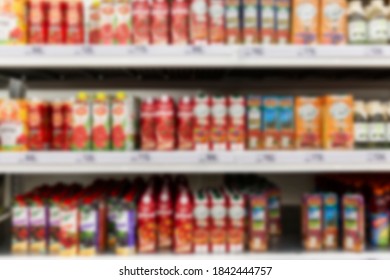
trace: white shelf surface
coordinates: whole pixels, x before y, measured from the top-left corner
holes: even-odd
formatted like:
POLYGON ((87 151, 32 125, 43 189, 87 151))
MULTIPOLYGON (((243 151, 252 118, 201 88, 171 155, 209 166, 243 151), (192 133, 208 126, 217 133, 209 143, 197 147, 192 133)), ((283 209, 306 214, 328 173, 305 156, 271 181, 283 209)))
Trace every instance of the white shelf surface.
POLYGON ((56 68, 117 68, 128 67, 151 68, 157 67, 172 68, 192 68, 196 67, 207 68, 225 67, 234 68, 267 68, 271 67, 300 68, 312 67, 316 68, 365 67, 379 68, 390 67, 390 46, 378 46, 374 45, 368 46, 252 46, 86 46, 0 46, 0 68, 4 69, 21 68, 37 68, 41 69, 56 68))
POLYGON ((276 173, 280 172, 293 173, 328 172, 367 172, 390 171, 390 150, 335 151, 253 151, 235 152, 231 151, 219 152, 182 152, 178 151, 168 152, 62 152, 0 152, 0 173, 32 174, 37 173, 43 174, 48 173, 89 173, 93 174, 98 173, 149 173, 162 172, 185 173, 221 173, 228 172, 247 173, 251 172, 264 173, 276 173))

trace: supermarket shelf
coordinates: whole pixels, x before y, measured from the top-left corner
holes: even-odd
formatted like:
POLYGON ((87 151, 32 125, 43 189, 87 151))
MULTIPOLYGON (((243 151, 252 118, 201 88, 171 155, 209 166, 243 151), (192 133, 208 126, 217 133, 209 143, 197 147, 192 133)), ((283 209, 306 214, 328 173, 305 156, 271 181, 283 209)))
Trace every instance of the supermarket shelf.
POLYGON ((102 68, 180 68, 275 68, 281 67, 286 68, 380 68, 390 67, 390 46, 0 46, 0 69, 68 69, 87 68, 91 69, 102 68))
POLYGON ((349 172, 367 172, 390 171, 390 151, 372 150, 364 151, 300 151, 222 152, 119 152, 34 152, 12 153, 4 152, 0 153, 0 172, 5 173, 28 174, 59 173, 111 173, 115 174, 130 173, 162 173, 166 172, 183 173, 219 173, 230 172, 245 173, 249 172, 272 173, 349 172))

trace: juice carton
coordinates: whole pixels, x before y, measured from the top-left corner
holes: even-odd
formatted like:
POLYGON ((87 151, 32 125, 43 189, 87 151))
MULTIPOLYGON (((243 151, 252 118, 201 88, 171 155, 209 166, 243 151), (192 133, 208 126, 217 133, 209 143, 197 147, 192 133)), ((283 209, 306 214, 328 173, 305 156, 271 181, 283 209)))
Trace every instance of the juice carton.
POLYGON ((73 103, 73 121, 72 119, 73 126, 72 149, 75 150, 91 150, 91 134, 92 116, 92 112, 91 103, 88 94, 84 92, 80 92, 73 103))
POLYGON ((129 45, 132 41, 132 6, 130 0, 115 0, 115 15, 116 19, 115 30, 115 40, 116 44, 123 45, 129 45))
POLYGON ((276 23, 275 17, 274 0, 259 0, 260 2, 260 11, 261 17, 260 15, 261 20, 260 25, 260 37, 263 44, 272 44, 274 40, 275 36, 275 21, 276 23))
POLYGON ((303 243, 305 250, 318 250, 322 249, 323 241, 323 232, 322 234, 323 226, 323 203, 322 196, 318 194, 306 194, 303 196, 302 217, 302 223, 303 243))
POLYGON ((171 39, 173 45, 187 45, 189 41, 189 19, 188 19, 190 11, 189 10, 189 4, 187 0, 173 0, 171 6, 171 11, 170 15, 171 19, 171 39))
POLYGON ((0 103, 0 141, 2 150, 7 151, 23 151, 27 150, 27 137, 28 133, 27 118, 28 118, 27 103, 22 100, 2 100, 0 103))
POLYGON ((29 0, 27 4, 28 14, 28 36, 28 42, 31 44, 45 44, 47 41, 47 12, 48 6, 46 1, 42 0, 29 0))
POLYGON ((180 185, 177 193, 175 202, 174 221, 174 253, 193 253, 193 201, 192 195, 188 187, 184 185, 180 185))
POLYGON ((204 254, 209 252, 210 248, 210 224, 211 220, 210 198, 208 192, 203 189, 194 192, 194 233, 193 237, 194 243, 194 252, 197 254, 204 254))
POLYGON ((136 147, 136 133, 137 129, 136 125, 137 121, 136 117, 137 115, 137 103, 134 97, 126 97, 125 92, 117 92, 114 97, 111 104, 112 120, 112 137, 111 141, 113 150, 134 150, 136 147))
POLYGON ((169 44, 169 8, 167 0, 153 0, 151 16, 151 39, 153 45, 165 45, 169 44))
POLYGON ((213 96, 211 102, 211 149, 214 150, 227 150, 228 146, 228 137, 227 133, 228 125, 228 101, 227 97, 223 96, 213 96))
POLYGON ((48 13, 48 44, 55 44, 57 45, 66 43, 66 16, 65 7, 64 3, 60 0, 49 0, 48 13))
POLYGON ((32 196, 30 200, 29 211, 29 215, 30 237, 29 235, 30 243, 29 241, 30 249, 30 254, 43 255, 47 253, 48 235, 48 210, 44 196, 42 193, 37 193, 32 196))
POLYGON ((292 0, 293 7, 292 22, 292 43, 299 45, 310 45, 318 43, 319 8, 320 8, 319 4, 320 0, 292 0))
POLYGON ((116 241, 115 251, 117 255, 121 255, 125 256, 130 254, 134 254, 136 251, 136 213, 135 192, 134 188, 127 192, 119 204, 116 213, 115 221, 116 231, 116 241))
POLYGON ((26 196, 18 195, 15 200, 12 206, 12 241, 11 250, 13 254, 27 254, 29 251, 29 210, 26 196))
POLYGON ((205 151, 209 150, 210 146, 211 136, 211 99, 208 95, 202 94, 198 94, 194 101, 194 128, 193 132, 194 134, 194 138, 195 150, 200 151, 205 151))
POLYGON ((93 102, 92 107, 93 116, 92 117, 93 122, 92 129, 92 144, 93 150, 99 150, 101 151, 110 150, 111 146, 111 118, 110 107, 109 102, 107 96, 104 92, 100 92, 96 94, 93 102))
POLYGON ((279 188, 272 186, 268 191, 267 193, 268 197, 267 205, 268 211, 268 218, 269 234, 271 237, 274 236, 279 236, 282 234, 281 215, 281 192, 279 188))
POLYGON ((339 215, 338 211, 339 207, 338 202, 337 195, 333 193, 327 193, 323 195, 323 249, 336 249, 338 246, 338 229, 339 215))
POLYGON ((107 203, 107 246, 110 252, 114 252, 117 244, 117 236, 118 238, 117 229, 117 221, 119 218, 117 219, 118 212, 122 205, 122 202, 119 197, 121 193, 121 190, 116 187, 111 190, 111 191, 108 196, 107 203))
POLYGON ((72 104, 70 100, 68 100, 63 102, 62 106, 62 110, 64 118, 63 129, 64 140, 63 145, 63 150, 70 150, 71 148, 73 136, 73 119, 72 104))
POLYGON ((190 0, 190 12, 189 27, 190 43, 194 45, 199 45, 199 44, 203 45, 207 43, 208 35, 208 20, 209 22, 208 13, 208 0, 190 0))
POLYGON ((346 43, 347 31, 347 0, 320 0, 320 22, 319 26, 320 28, 320 32, 319 36, 321 44, 326 44, 337 45, 346 43))
POLYGON ((354 122, 353 99, 352 95, 328 95, 324 97, 324 116, 323 139, 324 147, 327 149, 352 149, 354 146, 354 122))
POLYGON ((246 212, 246 205, 244 195, 236 191, 226 191, 227 199, 227 251, 230 253, 240 253, 244 252, 245 248, 245 234, 246 218, 245 220, 246 212))
POLYGON ((93 256, 97 254, 98 250, 98 240, 100 232, 99 231, 99 217, 98 206, 96 202, 96 196, 92 194, 87 193, 86 192, 79 209, 80 216, 79 239, 79 254, 82 256, 93 256))
POLYGON ((49 208, 49 223, 48 221, 49 227, 49 254, 52 255, 59 255, 61 247, 60 232, 61 212, 60 208, 60 204, 61 196, 56 194, 52 193, 48 200, 49 208))
POLYGON ((278 122, 279 122, 278 126, 280 130, 280 149, 293 149, 295 146, 295 137, 294 114, 294 97, 281 97, 279 100, 279 107, 278 122))
POLYGON ((83 8, 84 10, 83 2, 80 0, 68 0, 66 4, 66 42, 68 44, 84 44, 84 13, 83 8))
POLYGON ((178 105, 178 125, 177 129, 178 147, 179 150, 194 150, 194 137, 193 132, 194 132, 193 128, 194 122, 194 102, 192 98, 188 96, 185 96, 180 98, 178 105))
POLYGON ((322 116, 321 109, 322 103, 320 98, 316 97, 297 97, 295 100, 295 132, 296 134, 295 138, 296 148, 301 149, 306 148, 317 149, 321 148, 321 130, 322 116))
POLYGON ((173 206, 172 181, 170 177, 166 177, 163 184, 158 196, 157 205, 158 237, 158 246, 159 250, 171 250, 173 246, 173 206))
POLYGON ((279 112, 279 105, 280 101, 278 97, 267 96, 262 98, 262 141, 264 149, 276 149, 280 147, 280 135, 279 112))
POLYGON ((11 45, 20 44, 24 44, 27 42, 26 11, 26 0, 3 0, 0 4, 0 16, 1 20, 0 25, 0 45, 7 44, 13 44, 11 45))
POLYGON ((257 252, 266 251, 268 248, 268 222, 267 197, 266 193, 253 193, 249 195, 249 225, 248 229, 249 239, 249 250, 253 252, 257 252))
POLYGON ((133 14, 133 43, 137 45, 148 45, 151 41, 150 32, 151 34, 151 8, 148 0, 135 0, 132 2, 133 14))
POLYGON ((290 34, 291 27, 290 24, 291 4, 291 0, 275 0, 275 8, 276 12, 275 19, 275 43, 277 44, 284 45, 289 43, 291 35, 290 34))
POLYGON ((228 215, 227 210, 227 200, 224 192, 218 189, 214 189, 209 192, 209 194, 211 201, 211 216, 210 245, 210 249, 212 253, 225 253, 227 250, 227 215, 228 215))
POLYGON ((78 194, 72 194, 64 199, 61 208, 60 234, 61 242, 61 247, 60 256, 75 256, 78 254, 79 246, 79 227, 80 223, 79 210, 77 205, 78 199, 78 194))
POLYGON ((240 19, 240 0, 226 0, 225 3, 225 9, 226 31, 226 44, 231 45, 237 44, 241 42, 240 19))
POLYGON ((46 150, 49 148, 50 140, 50 126, 49 128, 50 117, 49 104, 39 99, 33 99, 28 102, 27 108, 28 112, 28 132, 29 130, 28 139, 28 150, 46 150))
POLYGON ((389 221, 387 203, 388 198, 386 192, 387 192, 386 187, 381 184, 371 185, 371 191, 368 208, 369 216, 370 233, 370 237, 371 245, 376 247, 387 248, 389 244, 389 221))
POLYGON ((85 25, 86 26, 88 26, 88 28, 86 36, 87 37, 86 42, 93 45, 94 44, 99 44, 100 42, 100 0, 89 0, 89 5, 87 5, 85 18, 87 21, 85 25))
POLYGON ((210 0, 209 5, 208 13, 209 15, 209 43, 212 44, 224 44, 225 42, 225 19, 224 12, 225 4, 224 0, 210 0))
POLYGON ((111 45, 115 43, 115 9, 114 0, 101 0, 99 8, 100 8, 100 18, 99 22, 100 28, 99 34, 100 40, 100 44, 107 45, 111 45))
POLYGON ((261 24, 260 19, 261 16, 259 10, 259 0, 242 0, 241 9, 241 20, 242 40, 244 44, 255 44, 259 42, 259 34, 258 27, 261 24))
POLYGON ((254 96, 247 96, 246 106, 247 130, 248 137, 247 135, 247 146, 249 150, 256 150, 260 149, 261 145, 262 131, 261 132, 262 114, 261 110, 262 104, 262 100, 260 96, 254 96))
POLYGON ((228 112, 228 149, 237 151, 241 151, 245 150, 246 146, 245 139, 246 141, 246 118, 245 114, 246 106, 246 102, 245 97, 237 95, 232 95, 228 97, 228 107, 229 105, 228 112))
POLYGON ((138 202, 137 215, 137 223, 138 241, 137 239, 139 253, 151 253, 157 251, 157 212, 157 208, 155 200, 155 189, 153 185, 149 185, 145 190, 141 196, 138 202))
POLYGON ((141 104, 140 121, 140 140, 141 150, 155 150, 157 146, 156 131, 156 116, 157 104, 156 100, 150 97, 142 100, 141 104))
POLYGON ((176 110, 174 101, 172 97, 164 95, 157 100, 156 107, 156 122, 155 126, 157 146, 157 150, 172 150, 176 148, 176 110))
POLYGON ((344 250, 351 251, 363 251, 365 247, 365 229, 364 212, 365 214, 364 205, 364 198, 359 194, 347 194, 343 196, 343 246, 344 250))

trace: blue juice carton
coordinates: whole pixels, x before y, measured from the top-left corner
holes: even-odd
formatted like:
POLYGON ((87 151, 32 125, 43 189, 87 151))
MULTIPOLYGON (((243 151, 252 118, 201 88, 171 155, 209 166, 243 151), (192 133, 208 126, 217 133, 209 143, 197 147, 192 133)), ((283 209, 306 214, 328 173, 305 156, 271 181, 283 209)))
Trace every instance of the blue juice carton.
POLYGON ((280 129, 279 114, 279 110, 280 98, 276 96, 266 96, 262 98, 262 142, 263 148, 267 150, 272 150, 280 148, 280 129))
POLYGON ((280 97, 279 103, 278 126, 280 130, 280 134, 279 147, 282 149, 293 149, 295 145, 295 141, 294 108, 294 97, 280 97))
POLYGON ((336 194, 332 193, 324 193, 323 196, 323 249, 336 249, 338 246, 338 232, 339 234, 338 225, 339 218, 338 203, 338 199, 336 194))

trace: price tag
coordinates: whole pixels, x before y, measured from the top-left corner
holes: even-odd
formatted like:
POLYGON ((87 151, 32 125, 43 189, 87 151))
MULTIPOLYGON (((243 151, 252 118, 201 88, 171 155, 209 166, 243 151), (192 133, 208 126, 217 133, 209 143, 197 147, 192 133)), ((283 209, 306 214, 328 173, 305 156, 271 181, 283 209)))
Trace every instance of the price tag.
POLYGON ((318 56, 317 55, 317 52, 315 48, 313 47, 303 47, 298 50, 298 57, 305 57, 309 58, 318 56))
POLYGON ((386 162, 387 158, 386 154, 384 153, 377 152, 375 153, 369 153, 368 155, 368 159, 367 157, 368 162, 381 163, 386 162))
POLYGON ((305 158, 305 162, 308 163, 320 163, 324 162, 324 155, 320 153, 312 153, 308 154, 305 158))
POLYGON ((186 55, 203 55, 205 54, 205 50, 203 46, 189 46, 189 47, 186 51, 186 55))
POLYGON ((35 154, 28 153, 24 155, 23 155, 21 159, 20 158, 20 162, 24 163, 28 163, 31 164, 36 163, 38 162, 37 157, 35 154))
POLYGON ((274 163, 276 162, 276 158, 274 154, 262 154, 257 157, 257 162, 262 163, 274 163))
POLYGON ((95 155, 93 154, 87 153, 89 154, 82 154, 80 158, 76 161, 79 163, 95 163, 96 161, 95 155))
POLYGON ((45 54, 43 47, 39 46, 32 46, 28 49, 27 54, 30 55, 41 56, 45 54))
POLYGON ((260 57, 264 56, 264 52, 263 48, 259 47, 251 47, 253 48, 248 48, 243 51, 242 56, 245 57, 251 58, 254 57, 260 57))
POLYGON ((215 163, 219 162, 219 159, 217 154, 212 153, 208 153, 203 155, 200 157, 200 162, 203 163, 215 163))
POLYGON ((94 48, 91 46, 83 46, 82 49, 82 53, 85 55, 93 55, 94 53, 94 48))
POLYGON ((151 155, 148 153, 139 153, 137 154, 131 158, 132 163, 133 162, 140 163, 147 163, 151 162, 151 155))
POLYGON ((148 53, 148 47, 146 46, 131 46, 129 50, 129 54, 134 55, 147 55, 148 53))
POLYGON ((374 47, 368 47, 367 52, 366 50, 366 55, 370 57, 381 57, 385 55, 384 49, 382 47, 376 46, 372 46, 374 47))

